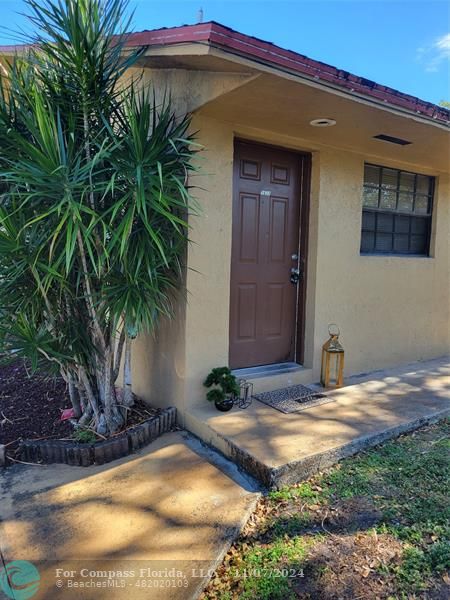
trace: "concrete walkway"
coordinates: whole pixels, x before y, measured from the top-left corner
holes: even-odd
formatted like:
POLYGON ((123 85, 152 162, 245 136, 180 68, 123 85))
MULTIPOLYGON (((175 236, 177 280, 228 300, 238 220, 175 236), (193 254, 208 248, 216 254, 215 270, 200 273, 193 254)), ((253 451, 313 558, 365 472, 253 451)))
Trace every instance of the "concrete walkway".
POLYGON ((208 579, 208 570, 215 567, 254 507, 258 494, 254 483, 240 474, 234 466, 203 446, 189 434, 177 432, 164 435, 139 454, 103 467, 76 468, 63 465, 37 466, 18 465, 0 472, 0 542, 5 561, 28 560, 37 566, 41 575, 40 591, 33 599, 143 599, 194 599, 208 579), (66 573, 57 573, 56 569, 63 569, 66 573))
POLYGON ((194 408, 186 419, 186 427, 217 448, 268 487, 279 487, 285 484, 297 482, 357 451, 446 416, 450 413, 450 357, 412 364, 401 368, 376 372, 349 380, 346 387, 326 393, 333 401, 297 413, 285 414, 255 400, 247 410, 234 409, 222 414, 207 404, 194 408))
MULTIPOLYGON (((203 445, 189 434, 178 432, 164 435, 139 454, 101 467, 77 468, 64 465, 34 466, 17 465, 0 473, 0 545, 5 562, 27 560, 35 564, 41 575, 40 591, 32 597, 38 599, 126 600, 130 599, 187 600, 196 597, 253 509, 259 491, 253 479, 243 476, 234 465, 203 445)), ((189 424, 234 461, 269 486, 277 486, 301 479, 351 453, 450 414, 450 362, 448 358, 372 374, 353 382, 347 387, 328 393, 335 401, 297 413, 286 415, 256 401, 248 410, 219 414, 205 404, 189 415, 189 424)))

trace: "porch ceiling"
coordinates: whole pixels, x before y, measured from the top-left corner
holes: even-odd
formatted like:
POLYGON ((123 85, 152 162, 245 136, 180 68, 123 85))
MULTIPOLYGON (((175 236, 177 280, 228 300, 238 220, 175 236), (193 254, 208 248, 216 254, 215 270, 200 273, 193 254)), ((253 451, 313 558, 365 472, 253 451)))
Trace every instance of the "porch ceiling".
POLYGON ((424 123, 410 114, 404 115, 346 97, 296 81, 271 74, 264 73, 242 86, 203 105, 198 112, 203 115, 234 124, 236 132, 241 128, 252 128, 274 132, 302 140, 305 144, 304 150, 319 150, 323 145, 358 152, 381 162, 387 160, 409 164, 412 168, 433 173, 450 171, 450 132, 443 128, 424 123), (379 133, 411 141, 411 145, 401 146, 374 139, 379 133), (313 127, 309 124, 311 120, 325 117, 334 119, 338 122, 334 127, 321 128, 313 127))

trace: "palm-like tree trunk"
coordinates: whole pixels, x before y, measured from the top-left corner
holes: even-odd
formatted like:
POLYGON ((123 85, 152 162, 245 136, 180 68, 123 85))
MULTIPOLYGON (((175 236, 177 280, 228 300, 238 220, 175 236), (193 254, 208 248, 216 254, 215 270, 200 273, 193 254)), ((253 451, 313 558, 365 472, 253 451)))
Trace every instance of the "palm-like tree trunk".
POLYGON ((125 407, 131 407, 133 404, 132 379, 131 360, 132 343, 132 339, 128 336, 126 336, 125 349, 124 361, 123 380, 123 386, 124 396, 123 400, 125 407))

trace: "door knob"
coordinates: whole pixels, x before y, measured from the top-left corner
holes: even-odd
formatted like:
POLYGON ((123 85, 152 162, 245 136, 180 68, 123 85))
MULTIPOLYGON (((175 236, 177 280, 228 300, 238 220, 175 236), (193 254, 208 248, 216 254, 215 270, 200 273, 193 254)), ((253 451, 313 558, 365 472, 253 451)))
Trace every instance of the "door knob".
POLYGON ((291 271, 290 280, 292 284, 296 284, 299 282, 300 276, 300 270, 297 268, 291 268, 291 271))

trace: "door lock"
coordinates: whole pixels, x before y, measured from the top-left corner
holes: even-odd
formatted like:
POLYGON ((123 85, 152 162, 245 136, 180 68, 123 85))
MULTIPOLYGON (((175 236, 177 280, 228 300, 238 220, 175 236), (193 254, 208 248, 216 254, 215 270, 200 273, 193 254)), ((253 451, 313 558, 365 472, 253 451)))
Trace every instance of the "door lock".
POLYGON ((291 268, 291 272, 290 279, 291 283, 295 285, 296 284, 299 282, 300 276, 300 270, 297 268, 291 268))

